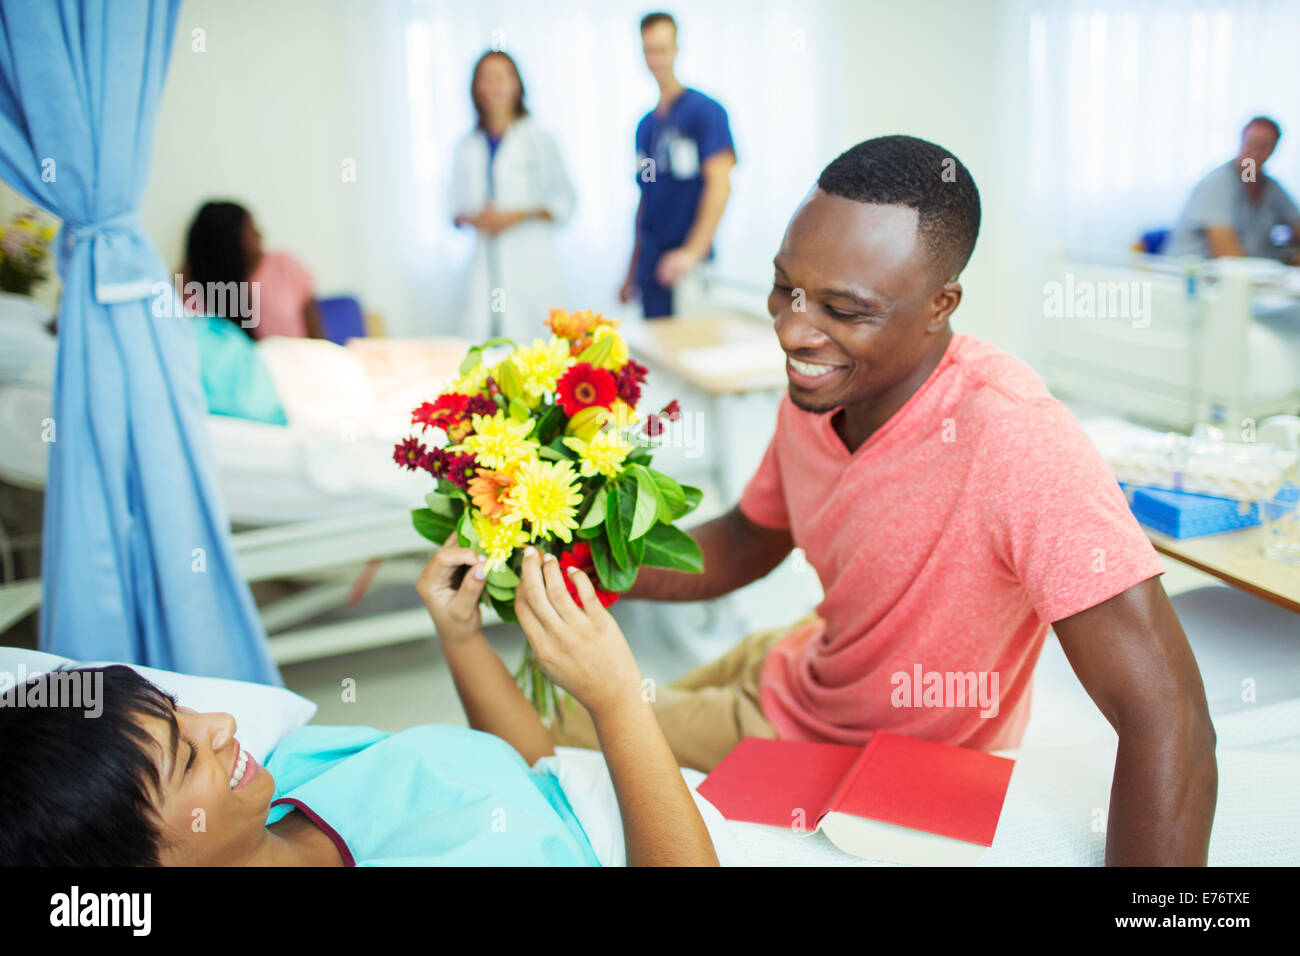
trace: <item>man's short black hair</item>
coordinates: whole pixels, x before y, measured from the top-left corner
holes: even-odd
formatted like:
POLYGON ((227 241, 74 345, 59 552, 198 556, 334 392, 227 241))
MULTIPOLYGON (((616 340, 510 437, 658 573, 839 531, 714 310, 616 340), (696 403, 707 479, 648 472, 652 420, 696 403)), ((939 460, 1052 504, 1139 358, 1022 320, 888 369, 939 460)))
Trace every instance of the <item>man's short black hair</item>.
POLYGON ((907 135, 891 135, 867 140, 842 153, 824 169, 818 181, 819 188, 830 194, 869 204, 900 205, 915 209, 919 215, 918 232, 944 282, 956 278, 969 260, 977 239, 980 221, 980 202, 977 187, 966 167, 949 151, 933 143, 907 135))
POLYGON ((659 23, 667 23, 672 27, 675 37, 677 32, 677 26, 674 18, 669 14, 665 12, 653 12, 644 16, 641 21, 640 28, 642 34, 651 27, 659 23))
POLYGON ((1272 128, 1275 140, 1280 140, 1281 132, 1280 126, 1278 122, 1269 116, 1259 115, 1250 119, 1243 128, 1243 133, 1251 126, 1257 124, 1263 124, 1272 128))
MULTIPOLYGON (((60 674, 102 674, 96 717, 79 706, 20 706, 18 685, 0 695, 0 866, 121 866, 158 865, 162 833, 153 798, 161 789, 157 742, 142 723, 143 716, 161 718, 176 728, 174 699, 125 665, 64 671, 60 674)), ((24 693, 30 702, 34 686, 44 681, 44 701, 52 700, 50 674, 28 679, 24 693)))

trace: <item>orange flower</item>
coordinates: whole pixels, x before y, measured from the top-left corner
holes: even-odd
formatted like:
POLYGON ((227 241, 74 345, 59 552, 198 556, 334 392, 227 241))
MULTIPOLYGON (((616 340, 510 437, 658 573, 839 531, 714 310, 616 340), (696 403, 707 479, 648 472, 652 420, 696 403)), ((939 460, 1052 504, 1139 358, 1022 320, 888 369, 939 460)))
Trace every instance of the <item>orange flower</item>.
POLYGON ((494 520, 505 512, 506 508, 504 500, 506 494, 515 482, 510 475, 479 467, 476 477, 470 480, 467 489, 473 505, 479 509, 486 518, 494 520))
POLYGON ((547 324, 556 336, 575 342, 580 341, 590 345, 589 335, 600 326, 618 327, 618 321, 608 319, 597 313, 587 310, 571 313, 563 309, 551 309, 547 324))

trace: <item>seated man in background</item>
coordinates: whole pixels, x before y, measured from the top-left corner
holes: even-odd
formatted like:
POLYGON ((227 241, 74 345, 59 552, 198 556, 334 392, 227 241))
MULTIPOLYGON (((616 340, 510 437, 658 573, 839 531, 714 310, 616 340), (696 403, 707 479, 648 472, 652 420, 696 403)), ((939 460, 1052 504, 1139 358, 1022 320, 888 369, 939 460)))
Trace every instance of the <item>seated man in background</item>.
POLYGON ((1213 170, 1198 183, 1187 202, 1171 235, 1167 254, 1175 256, 1192 255, 1209 258, 1226 256, 1272 258, 1300 266, 1300 211, 1278 182, 1263 172, 1263 166, 1272 154, 1280 138, 1280 127, 1273 119, 1261 116, 1250 120, 1244 128, 1238 156, 1213 170), (1274 244, 1271 234, 1277 225, 1290 228, 1290 238, 1286 244, 1274 244))
MULTIPOLYGON (((953 745, 990 750, 1019 747, 1028 721, 1032 672, 1050 624, 1084 687, 1119 734, 1108 827, 1107 861, 1112 864, 1205 864, 1217 790, 1215 737, 1197 664, 1160 580, 1162 563, 1133 517, 1110 470, 1073 417, 1025 363, 948 326, 963 294, 958 279, 974 248, 980 221, 979 195, 970 173, 945 149, 914 137, 888 136, 861 143, 832 162, 795 213, 778 252, 768 307, 787 358, 788 387, 766 455, 734 510, 692 531, 704 554, 705 573, 688 575, 643 567, 629 596, 659 600, 707 601, 764 577, 798 546, 818 573, 825 594, 816 619, 750 636, 721 659, 656 692, 655 709, 673 752, 684 765, 710 771, 745 735, 863 746, 878 729, 953 745), (937 673, 941 689, 970 674, 990 693, 952 700, 931 691, 937 673)), ((577 711, 550 732, 555 743, 594 747, 598 738, 577 711)))

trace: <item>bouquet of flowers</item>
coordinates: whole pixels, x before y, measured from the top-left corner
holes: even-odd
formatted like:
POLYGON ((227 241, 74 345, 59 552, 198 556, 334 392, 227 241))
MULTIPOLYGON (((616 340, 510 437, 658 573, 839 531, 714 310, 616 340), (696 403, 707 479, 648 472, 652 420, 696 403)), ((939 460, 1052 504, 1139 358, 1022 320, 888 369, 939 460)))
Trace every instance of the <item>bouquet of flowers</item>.
POLYGON ((40 224, 33 212, 23 212, 14 216, 7 228, 0 230, 0 290, 30 296, 32 286, 46 279, 50 245, 56 229, 52 226, 40 224))
MULTIPOLYGON (((505 620, 515 623, 514 601, 524 546, 555 555, 564 571, 573 565, 592 575, 600 602, 607 607, 632 586, 641 565, 693 572, 703 571, 702 554, 693 538, 673 524, 697 506, 702 492, 650 467, 652 452, 662 441, 666 423, 681 417, 676 400, 642 420, 636 409, 648 370, 631 358, 615 322, 593 312, 552 309, 546 323, 552 335, 525 346, 497 338, 470 349, 459 369, 461 377, 433 401, 412 411, 413 433, 395 447, 394 460, 406 469, 427 471, 437 482, 424 507, 411 512, 418 533, 441 546, 454 531, 460 543, 485 555, 487 577, 482 599, 505 620)), ((515 677, 540 713, 560 712, 557 693, 528 647, 515 677)), ((572 598, 582 604, 566 572, 565 577, 572 598)))

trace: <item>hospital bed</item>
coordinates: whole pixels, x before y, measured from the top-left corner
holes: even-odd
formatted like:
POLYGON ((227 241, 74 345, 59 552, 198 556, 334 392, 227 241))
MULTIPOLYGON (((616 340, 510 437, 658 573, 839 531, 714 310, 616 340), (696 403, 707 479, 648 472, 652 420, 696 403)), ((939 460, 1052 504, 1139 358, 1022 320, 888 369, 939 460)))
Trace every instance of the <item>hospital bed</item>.
MULTIPOLYGON (((1218 797, 1208 859, 1211 866, 1295 866, 1300 864, 1300 655, 1295 614, 1217 583, 1172 598, 1198 661, 1217 735, 1218 797)), ((1020 748, 998 752, 1016 761, 993 845, 980 858, 978 866, 1095 866, 1104 863, 1106 821, 1117 736, 1078 682, 1054 636, 1049 636, 1035 671, 1031 718, 1020 748)), ((244 742, 259 760, 284 736, 311 720, 316 705, 285 689, 211 678, 195 678, 144 668, 144 674, 198 710, 221 710, 236 715, 244 742)), ((824 835, 727 821, 697 793, 696 798, 723 865, 802 866, 869 866, 886 864, 854 857, 836 848, 824 835)), ((557 776, 599 859, 607 866, 625 863, 621 817, 601 753, 560 747, 554 757, 543 758, 537 769, 557 776)), ((0 672, 17 673, 20 662, 29 674, 57 665, 63 660, 23 649, 0 648, 0 672)), ((693 791, 705 777, 693 770, 681 771, 693 791)))
MULTIPOLYGON (((428 614, 418 608, 349 617, 336 623, 301 628, 310 619, 356 603, 366 588, 414 581, 431 545, 412 530, 409 512, 430 488, 429 477, 402 471, 391 460, 393 444, 409 431, 410 409, 435 396, 455 373, 468 344, 455 338, 412 340, 358 340, 345 347, 322 341, 271 339, 258 344, 290 422, 281 426, 209 414, 209 437, 240 566, 250 583, 287 578, 299 588, 291 594, 263 603, 260 609, 276 661, 286 663, 429 636, 428 614)), ((0 367, 0 481, 22 489, 43 489, 48 450, 38 424, 50 415, 54 342, 27 337, 22 345, 26 361, 9 360, 0 367)), ((0 632, 40 606, 39 579, 0 583, 0 632)))
POLYGON ((1111 261, 1073 259, 1062 262, 1054 279, 1057 293, 1064 290, 1064 311, 1048 308, 1048 286, 1043 289, 1045 305, 1039 340, 1042 376, 1057 397, 1080 400, 1162 428, 1186 431, 1202 421, 1238 433, 1245 418, 1257 422, 1276 414, 1295 414, 1300 408, 1300 271, 1267 260, 1220 260, 1192 263, 1160 257, 1135 255, 1111 261), (1145 314, 1136 314, 1129 292, 1147 296, 1145 314), (1076 314, 1089 310, 1075 290, 1092 289, 1091 315, 1076 314))

